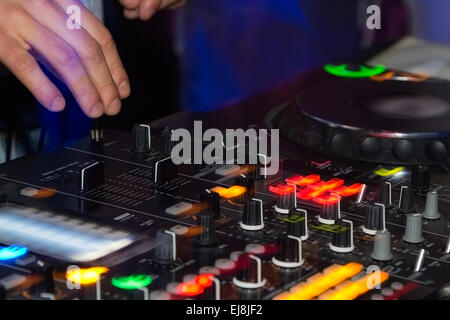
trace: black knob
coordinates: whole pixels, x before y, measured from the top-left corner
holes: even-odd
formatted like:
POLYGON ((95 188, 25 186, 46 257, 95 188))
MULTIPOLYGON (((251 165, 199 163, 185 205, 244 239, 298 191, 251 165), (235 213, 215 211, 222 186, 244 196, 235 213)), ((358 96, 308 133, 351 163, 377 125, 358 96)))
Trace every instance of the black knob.
POLYGON ((290 235, 301 238, 304 242, 308 237, 308 231, 307 212, 306 210, 300 209, 296 208, 298 209, 293 210, 291 214, 287 220, 287 234, 290 235))
POLYGON ((280 192, 278 196, 278 200, 277 203, 274 208, 276 212, 284 214, 289 214, 292 209, 296 208, 296 187, 292 185, 287 185, 287 186, 284 191, 280 192))
POLYGON ((138 154, 145 154, 151 152, 151 130, 149 125, 143 124, 135 124, 132 129, 132 137, 131 152, 138 154))
POLYGON ((177 177, 177 166, 173 163, 171 158, 169 157, 168 157, 158 161, 154 164, 153 171, 153 176, 154 182, 156 185, 160 185, 165 184, 171 181, 177 177))
POLYGON ((411 181, 411 185, 414 191, 422 193, 426 193, 428 191, 430 184, 430 172, 428 168, 423 166, 415 166, 412 171, 411 181))
POLYGON ((412 186, 402 186, 401 189, 398 210, 401 213, 410 213, 414 208, 414 203, 415 197, 414 190, 410 187, 412 186))
POLYGON ((176 242, 175 235, 171 232, 164 230, 157 230, 155 242, 156 246, 154 250, 153 260, 161 264, 168 264, 172 263, 176 258, 176 242))
POLYGON ((386 209, 388 209, 392 208, 392 186, 390 182, 383 182, 380 186, 379 190, 378 191, 377 202, 380 203, 384 205, 386 209))
POLYGON ((256 199, 251 199, 244 204, 243 218, 240 224, 241 228, 245 230, 252 231, 262 230, 264 228, 263 211, 263 205, 262 200, 256 199))
POLYGON ((381 150, 381 146, 378 139, 373 137, 367 137, 362 141, 360 149, 361 153, 365 156, 369 158, 373 158, 377 156, 380 152, 381 150))
POLYGON ((346 253, 350 252, 354 250, 353 239, 353 224, 350 220, 346 220, 342 219, 337 221, 336 224, 340 228, 336 228, 334 234, 333 232, 332 241, 329 245, 330 249, 335 252, 340 253, 346 253))
POLYGON ((153 128, 152 132, 159 144, 159 148, 158 148, 161 153, 162 154, 166 156, 170 156, 175 142, 171 141, 172 131, 166 126, 162 127, 159 127, 153 128))
POLYGON ((273 256, 272 262, 276 265, 280 267, 289 268, 293 268, 298 267, 302 265, 304 261, 302 257, 302 248, 301 239, 294 236, 289 235, 287 236, 283 236, 278 239, 278 251, 274 257, 273 256))
POLYGON ((351 141, 349 137, 347 135, 343 134, 336 134, 331 140, 331 150, 333 153, 342 154, 346 152, 348 152, 351 141))
POLYGON ((336 219, 340 218, 340 203, 338 202, 333 202, 335 203, 331 203, 323 204, 320 210, 320 212, 318 218, 319 222, 326 224, 334 224, 336 219))
POLYGON ((426 147, 425 150, 427 156, 434 161, 442 162, 443 161, 447 158, 447 152, 448 152, 446 147, 445 144, 440 141, 435 140, 429 142, 426 147))
POLYGON ((385 229, 385 209, 384 205, 376 203, 369 203, 364 206, 365 221, 362 229, 365 234, 375 235, 377 231, 381 231, 385 229))
POLYGON ((405 161, 410 159, 414 154, 414 146, 411 141, 405 140, 403 140, 405 139, 397 141, 394 145, 394 149, 393 150, 394 154, 398 160, 405 161))
POLYGON ((200 229, 200 233, 195 239, 196 243, 202 246, 210 246, 216 244, 215 227, 215 214, 211 211, 205 211, 197 214, 197 222, 200 229))
POLYGON ((215 219, 219 219, 220 217, 220 195, 216 192, 206 189, 200 195, 200 202, 206 206, 206 209, 214 213, 215 219))
POLYGON ((238 177, 235 180, 235 185, 242 186, 246 188, 246 189, 245 193, 241 196, 241 203, 245 203, 255 197, 255 179, 252 177, 248 177, 243 175, 238 177))
POLYGON ((89 165, 80 170, 80 174, 79 183, 81 192, 87 192, 94 189, 99 187, 104 184, 105 180, 105 167, 103 163, 99 162, 94 163, 89 165))
POLYGON ((233 278, 233 282, 237 287, 245 289, 256 289, 262 287, 266 284, 266 279, 263 278, 262 273, 262 263, 260 258, 256 256, 247 254, 241 254, 238 258, 237 263, 240 269, 237 273, 235 277, 233 278))

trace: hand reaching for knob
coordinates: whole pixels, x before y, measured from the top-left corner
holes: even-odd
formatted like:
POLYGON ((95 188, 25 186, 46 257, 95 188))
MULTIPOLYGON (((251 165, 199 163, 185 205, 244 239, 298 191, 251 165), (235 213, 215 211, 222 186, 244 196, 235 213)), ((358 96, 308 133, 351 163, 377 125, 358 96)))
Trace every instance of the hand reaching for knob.
POLYGON ((126 18, 130 19, 134 19, 139 18, 144 21, 150 19, 157 11, 165 9, 175 9, 185 4, 187 0, 119 0, 124 7, 124 14, 126 18))

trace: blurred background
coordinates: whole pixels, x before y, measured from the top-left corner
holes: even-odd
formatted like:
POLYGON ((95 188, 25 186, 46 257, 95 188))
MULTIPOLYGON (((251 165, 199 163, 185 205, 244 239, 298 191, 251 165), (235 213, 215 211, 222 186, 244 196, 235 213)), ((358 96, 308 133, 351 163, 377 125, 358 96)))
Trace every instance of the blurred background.
MULTIPOLYGON (((159 13, 148 22, 128 21, 122 17, 122 10, 117 1, 104 1, 104 18, 115 39, 132 84, 132 96, 125 101, 123 110, 119 116, 105 120, 106 127, 128 130, 136 122, 151 121, 181 110, 202 112, 223 107, 231 103, 242 100, 288 82, 300 73, 320 66, 327 62, 353 61, 362 62, 409 36, 450 46, 450 0, 219 0, 189 0, 185 7, 177 11, 159 13), (373 3, 381 7, 381 30, 370 30, 366 27, 367 7, 373 3)), ((17 81, 4 69, 0 74, 2 115, 0 119, 0 162, 68 142, 88 134, 91 123, 81 112, 67 90, 65 94, 71 102, 64 112, 53 114, 40 107, 17 81)))

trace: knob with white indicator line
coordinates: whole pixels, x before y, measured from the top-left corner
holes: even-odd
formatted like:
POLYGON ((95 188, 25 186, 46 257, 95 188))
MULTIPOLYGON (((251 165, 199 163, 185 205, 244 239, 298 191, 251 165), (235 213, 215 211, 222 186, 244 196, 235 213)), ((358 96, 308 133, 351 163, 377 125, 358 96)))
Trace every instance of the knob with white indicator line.
POLYGON ((289 235, 278 238, 278 242, 279 250, 275 256, 272 259, 273 264, 280 267, 287 268, 295 268, 300 266, 304 263, 304 259, 302 257, 302 240, 298 237, 289 235))
POLYGON ((414 207, 414 201, 415 197, 414 190, 410 187, 412 186, 402 186, 401 189, 399 203, 398 208, 397 210, 401 213, 409 213, 413 211, 414 207))
POLYGON ((154 251, 153 260, 161 264, 168 264, 172 263, 176 260, 177 254, 176 234, 171 231, 167 230, 159 230, 156 235, 156 247, 154 251))
POLYGON ((149 125, 143 124, 135 124, 132 129, 132 137, 131 152, 135 154, 141 155, 149 153, 151 150, 151 130, 149 125))
POLYGON ((245 230, 250 231, 255 231, 262 230, 264 227, 263 208, 263 204, 262 200, 253 198, 246 202, 244 206, 243 218, 240 223, 240 227, 245 230))
POLYGON ((81 169, 80 174, 80 178, 79 182, 80 186, 80 192, 87 192, 91 190, 99 187, 105 183, 105 167, 103 163, 99 162, 94 163, 89 165, 81 169))
POLYGON ((389 182, 383 182, 378 192, 377 202, 383 204, 387 210, 392 208, 392 184, 389 182))
POLYGON ((370 235, 375 235, 377 231, 385 230, 385 209, 384 205, 379 203, 374 204, 368 204, 364 207, 365 219, 364 225, 362 227, 363 232, 370 235))
POLYGON ((302 209, 296 208, 288 219, 287 235, 291 235, 296 237, 300 237, 302 241, 307 240, 309 236, 308 233, 308 215, 306 210, 302 209))
POLYGON ((289 214, 290 210, 296 208, 297 204, 296 185, 292 184, 287 184, 286 190, 283 191, 279 193, 277 203, 274 208, 277 213, 285 214, 289 214))
POLYGON ((233 284, 240 288, 245 289, 257 289, 263 287, 267 281, 263 278, 262 271, 262 262, 260 258, 254 255, 250 254, 243 254, 238 257, 238 262, 242 268, 233 279, 233 284))
POLYGON ((324 224, 334 224, 337 219, 340 219, 340 201, 336 202, 335 202, 324 204, 322 206, 318 217, 318 221, 324 224))
POLYGON ((332 241, 329 245, 331 250, 337 253, 348 253, 354 251, 353 236, 353 225, 352 221, 343 219, 335 223, 341 227, 335 231, 337 232, 333 234, 332 241))

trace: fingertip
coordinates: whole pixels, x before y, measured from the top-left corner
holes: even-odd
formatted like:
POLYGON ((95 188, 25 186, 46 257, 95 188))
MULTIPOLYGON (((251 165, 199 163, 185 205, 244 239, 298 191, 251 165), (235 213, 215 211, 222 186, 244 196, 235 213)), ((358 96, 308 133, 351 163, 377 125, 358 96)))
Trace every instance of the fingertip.
POLYGON ((93 106, 89 112, 88 116, 92 118, 98 118, 103 115, 104 111, 104 108, 102 103, 100 102, 93 106))
POLYGON ((55 97, 50 106, 50 110, 54 112, 58 112, 62 111, 65 107, 65 105, 66 103, 64 98, 60 96, 56 97, 56 99, 55 97))
POLYGON ((120 112, 122 104, 120 99, 115 99, 106 109, 106 114, 110 116, 112 116, 116 115, 120 112))
POLYGON ((130 96, 131 92, 131 88, 129 82, 125 80, 120 84, 118 90, 119 88, 119 93, 121 98, 124 99, 130 96))

